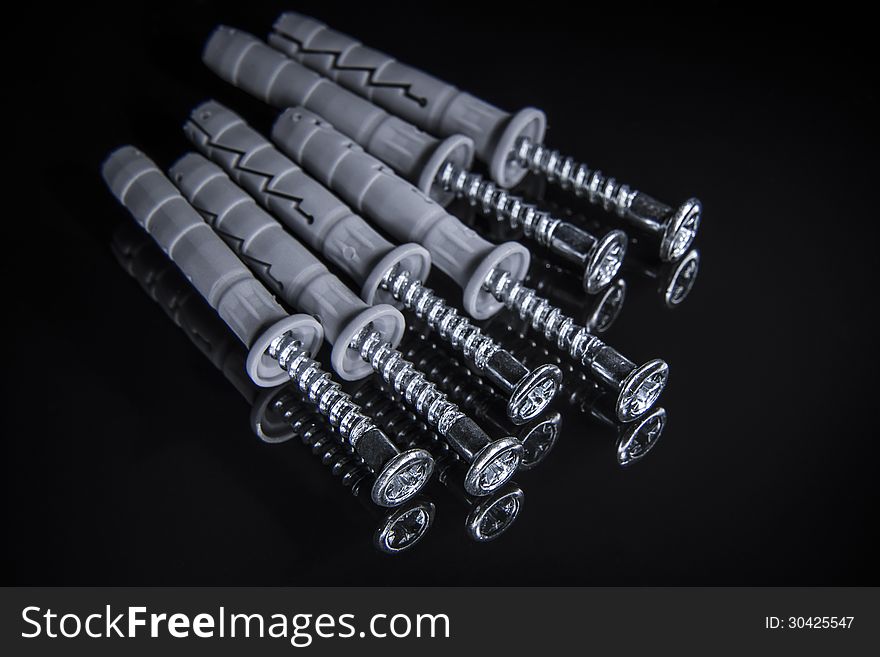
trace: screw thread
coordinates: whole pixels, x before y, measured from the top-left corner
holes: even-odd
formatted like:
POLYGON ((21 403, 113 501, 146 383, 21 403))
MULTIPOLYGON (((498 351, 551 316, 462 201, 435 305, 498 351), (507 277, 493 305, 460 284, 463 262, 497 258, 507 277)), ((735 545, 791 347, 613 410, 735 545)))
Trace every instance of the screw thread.
POLYGON ((447 161, 438 175, 438 181, 444 189, 455 194, 456 198, 463 198, 472 206, 478 206, 484 214, 494 214, 498 220, 508 221, 512 228, 521 228, 526 237, 533 239, 543 246, 550 247, 553 232, 561 221, 538 209, 535 205, 527 203, 521 198, 512 194, 476 173, 469 172, 447 161))
POLYGON ((444 437, 455 422, 464 416, 456 404, 449 401, 444 394, 396 350, 388 342, 384 341, 378 332, 369 328, 364 328, 351 344, 360 352, 362 359, 371 364, 373 370, 421 416, 444 437))
POLYGON ((485 416, 487 407, 498 395, 485 382, 475 375, 465 366, 424 338, 413 333, 412 338, 406 342, 405 354, 419 370, 426 372, 429 378, 439 385, 448 396, 463 408, 480 416, 485 416))
POLYGON ((547 340, 555 343, 557 347, 583 366, 589 366, 595 355, 606 344, 597 337, 589 333, 585 327, 579 325, 559 308, 554 306, 546 299, 538 296, 536 292, 513 279, 509 273, 495 270, 491 273, 486 282, 486 289, 491 292, 496 299, 529 323, 535 330, 541 332, 547 340))
POLYGON ((501 348, 500 344, 486 335, 417 279, 411 277, 410 273, 399 266, 394 266, 388 273, 383 282, 386 289, 399 301, 438 334, 440 338, 462 353, 479 371, 483 372, 490 357, 501 348))
POLYGON ((361 482, 372 476, 365 464, 349 449, 342 443, 329 425, 316 415, 315 410, 299 399, 293 391, 287 389, 273 401, 273 408, 296 432, 311 450, 330 471, 334 475, 339 477, 343 486, 351 489, 354 494, 358 492, 361 482))
POLYGON ((400 449, 423 448, 430 450, 435 460, 435 472, 441 472, 451 463, 461 460, 451 447, 421 421, 418 416, 403 405, 398 394, 391 390, 388 384, 374 379, 368 379, 358 388, 354 396, 362 406, 368 409, 382 429, 400 449))
POLYGON ((274 339, 269 348, 269 354, 278 360, 280 366, 287 371, 292 381, 306 397, 352 447, 356 446, 359 439, 365 432, 376 427, 371 419, 362 413, 360 407, 351 400, 350 396, 341 390, 340 384, 332 379, 330 374, 322 369, 319 363, 312 359, 310 353, 303 349, 303 344, 288 334, 274 339))
POLYGON ((620 217, 625 216, 638 192, 627 185, 618 182, 615 178, 604 175, 600 170, 592 170, 585 164, 576 162, 573 158, 562 156, 559 151, 550 149, 523 136, 518 143, 515 152, 515 156, 519 164, 534 173, 541 175, 551 182, 556 182, 564 189, 569 189, 578 196, 586 196, 592 204, 601 204, 606 211, 616 212, 620 217))

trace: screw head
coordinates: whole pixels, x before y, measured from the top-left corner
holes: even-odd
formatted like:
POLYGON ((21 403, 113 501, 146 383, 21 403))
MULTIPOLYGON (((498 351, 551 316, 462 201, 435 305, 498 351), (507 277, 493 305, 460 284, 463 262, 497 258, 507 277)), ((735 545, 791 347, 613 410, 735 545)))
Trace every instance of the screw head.
POLYGON ((666 224, 660 246, 660 259, 666 262, 674 262, 681 258, 688 250, 697 234, 701 218, 702 208, 701 202, 694 197, 684 202, 676 211, 670 220, 666 224))
POLYGON ((655 359, 636 368, 627 376, 622 385, 616 403, 616 411, 618 419, 622 422, 631 422, 639 417, 652 407, 664 389, 668 379, 668 365, 660 359, 655 359))
POLYGON ((412 498, 421 490, 431 477, 434 467, 434 460, 430 453, 423 449, 412 449, 397 455, 388 461, 377 476, 371 491, 371 498, 374 503, 380 506, 389 507, 397 506, 412 498))
POLYGON ((481 449, 476 455, 466 473, 464 481, 464 488, 470 495, 483 496, 490 494, 506 483, 515 473, 521 462, 523 450, 521 443, 513 437, 506 437, 490 443, 481 449))
POLYGON ((519 469, 526 470, 534 468, 547 456, 552 449, 558 437, 561 424, 561 416, 560 412, 555 412, 547 417, 524 428, 518 437, 523 447, 523 455, 519 469))
POLYGON ((664 301, 668 308, 673 308, 683 302, 693 288, 699 269, 700 257, 698 249, 693 249, 676 265, 668 278, 664 292, 664 301))
POLYGON ((484 542, 493 540, 505 532, 513 523, 521 510, 524 497, 523 491, 513 483, 498 491, 490 497, 482 500, 473 507, 466 520, 466 530, 470 538, 478 542, 484 542))
POLYGON ((560 388, 562 377, 562 372, 556 365, 546 364, 538 367, 527 374, 516 386, 511 394, 507 407, 508 418, 517 425, 524 424, 539 416, 554 399, 560 388))
POLYGON ((407 550, 419 542, 433 523, 435 511, 435 505, 429 501, 417 499, 395 510, 385 517, 383 523, 374 534, 374 544, 377 549, 388 554, 395 554, 407 550))
POLYGON ((664 408, 658 408, 643 417, 638 422, 630 423, 622 433, 617 444, 616 454, 618 463, 621 467, 626 467, 640 460, 652 449, 662 434, 667 422, 667 415, 664 408))
POLYGON ((622 230, 612 230, 600 239, 594 247, 584 272, 583 285, 588 294, 596 294, 609 284, 617 274, 623 262, 627 250, 628 238, 622 230))

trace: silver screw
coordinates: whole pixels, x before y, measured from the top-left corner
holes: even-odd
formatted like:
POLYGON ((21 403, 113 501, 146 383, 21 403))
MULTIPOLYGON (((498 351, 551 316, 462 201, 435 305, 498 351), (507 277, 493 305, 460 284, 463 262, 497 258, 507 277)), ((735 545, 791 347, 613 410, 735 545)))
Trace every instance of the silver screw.
POLYGON ((431 526, 435 513, 434 503, 421 497, 414 498, 389 512, 382 511, 362 498, 362 484, 373 478, 369 469, 342 443, 326 421, 300 399, 301 393, 289 385, 284 385, 277 392, 269 405, 270 409, 292 428, 302 441, 331 473, 339 478, 341 482, 363 505, 367 512, 378 524, 373 534, 373 544, 380 551, 391 554, 399 553, 412 547, 421 540, 431 526))
POLYGON ((543 364, 531 371, 498 343, 487 336, 450 306, 445 301, 399 266, 395 266, 385 276, 382 284, 393 296, 437 333, 439 337, 463 354, 465 358, 504 392, 509 399, 506 411, 511 421, 519 425, 530 421, 539 416, 556 395, 561 379, 561 371, 555 365, 543 364))
POLYGON ((425 429, 419 418, 399 403, 399 396, 389 391, 382 384, 366 379, 357 389, 355 396, 377 419, 398 445, 409 447, 425 445, 429 435, 433 438, 436 458, 437 479, 452 495, 469 509, 465 522, 466 533, 475 541, 484 542, 496 538, 509 528, 518 516, 524 496, 523 491, 511 481, 488 496, 479 497, 466 492, 458 483, 460 479, 460 458, 445 443, 439 442, 435 434, 425 429))
MULTIPOLYGON (((584 373, 538 345, 532 340, 520 336, 514 339, 514 350, 523 361, 555 359, 564 370, 561 397, 568 404, 583 413, 588 414, 617 432, 616 455, 617 464, 623 467, 629 466, 641 459, 653 448, 665 429, 667 418, 665 409, 656 407, 633 422, 621 423, 616 416, 615 403, 609 397, 607 391, 593 381, 587 379, 584 373)), ((507 333, 515 333, 513 327, 498 323, 498 328, 507 333)), ((438 474, 442 468, 438 463, 438 474)))
POLYGON ((474 495, 487 495, 505 483, 516 472, 522 458, 522 445, 514 438, 509 436, 493 441, 485 433, 472 419, 467 416, 429 381, 376 331, 365 328, 352 340, 351 347, 358 350, 364 361, 370 363, 376 373, 444 438, 462 459, 470 464, 464 482, 465 490, 474 495))
POLYGON ((438 174, 437 182, 446 190, 463 199, 487 215, 494 214, 497 219, 508 221, 513 228, 521 228, 525 236, 548 248, 551 252, 576 265, 583 273, 583 287, 590 294, 597 293, 611 282, 619 270, 626 252, 628 239, 621 230, 613 230, 600 238, 570 223, 554 217, 479 175, 465 170, 447 160, 438 174))
POLYGON ((668 377, 668 366, 664 361, 656 359, 639 366, 634 363, 577 324, 560 310, 528 288, 515 281, 506 271, 492 271, 489 276, 484 287, 499 301, 527 321, 549 341, 553 343, 582 366, 587 367, 592 375, 617 393, 615 408, 617 417, 623 422, 633 421, 647 411, 656 401, 666 384, 668 377))
POLYGON ((692 197, 675 209, 602 173, 546 147, 524 136, 519 139, 511 158, 518 164, 579 196, 585 196, 590 203, 600 205, 607 211, 615 213, 630 225, 659 239, 659 258, 664 261, 676 261, 684 255, 692 244, 698 230, 702 211, 701 201, 692 197))
MULTIPOLYGON (((466 367, 438 346, 437 342, 431 339, 429 332, 420 331, 411 325, 407 328, 408 337, 401 345, 401 351, 446 392, 449 396, 474 415, 481 418, 482 426, 488 426, 494 435, 504 435, 510 433, 509 423, 498 407, 503 400, 490 386, 486 385, 466 367)), ((561 415, 554 411, 545 413, 529 422, 516 428, 513 434, 523 446, 523 455, 520 466, 523 471, 533 469, 547 456, 556 442, 561 426, 561 415)))
POLYGON ((377 476, 370 496, 379 506, 395 506, 413 497, 428 481, 433 471, 433 457, 423 449, 410 450, 401 453, 385 435, 360 409, 330 376, 292 336, 285 334, 274 339, 270 344, 269 355, 277 360, 281 368, 287 371, 292 381, 359 455, 377 476))

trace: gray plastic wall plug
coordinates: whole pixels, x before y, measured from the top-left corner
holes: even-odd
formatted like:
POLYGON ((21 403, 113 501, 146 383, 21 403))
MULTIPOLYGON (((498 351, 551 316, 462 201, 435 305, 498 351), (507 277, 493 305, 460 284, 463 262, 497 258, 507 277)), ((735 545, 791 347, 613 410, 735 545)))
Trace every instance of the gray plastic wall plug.
POLYGON ((477 157, 488 165, 492 179, 505 189, 515 185, 530 171, 614 213, 629 225, 655 238, 658 242, 661 261, 675 261, 687 252, 698 230, 702 209, 700 200, 692 198, 673 208, 616 180, 543 146, 546 118, 541 110, 526 108, 512 115, 419 70, 401 63, 382 53, 364 46, 354 39, 331 29, 315 19, 289 11, 278 18, 269 37, 270 44, 285 54, 363 97, 437 135, 463 134, 474 139, 477 157))
POLYGON ((453 134, 442 141, 420 130, 283 55, 252 35, 234 28, 219 26, 210 36, 203 53, 203 62, 223 79, 268 103, 279 108, 301 105, 323 116, 332 115, 335 123, 360 143, 369 145, 371 151, 409 179, 415 180, 423 191, 445 194, 447 203, 453 196, 440 190, 435 181, 443 163, 450 161, 468 169, 473 162, 474 150, 473 141, 464 135, 453 134))
POLYGON ((508 156, 523 136, 534 142, 543 142, 546 126, 546 117, 542 111, 529 107, 513 115, 417 69, 403 64, 382 53, 364 46, 353 38, 329 28, 318 20, 293 12, 286 12, 277 19, 268 38, 270 45, 292 58, 333 81, 427 131, 438 135, 463 134, 474 140, 477 156, 488 165, 492 178, 505 187, 511 187, 519 182, 529 170, 508 156))

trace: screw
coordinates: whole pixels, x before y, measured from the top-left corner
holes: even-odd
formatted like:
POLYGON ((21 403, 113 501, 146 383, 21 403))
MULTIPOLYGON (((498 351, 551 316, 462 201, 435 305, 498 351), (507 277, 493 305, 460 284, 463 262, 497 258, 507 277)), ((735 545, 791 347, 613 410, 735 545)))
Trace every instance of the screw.
POLYGON ((616 415, 621 422, 633 421, 647 411, 656 401, 666 384, 668 377, 668 366, 664 361, 656 359, 639 366, 634 363, 590 333, 532 290, 515 281, 505 272, 495 271, 488 277, 485 287, 501 302, 527 321, 549 341, 565 352, 580 365, 588 368, 593 376, 616 392, 616 415))
MULTIPOLYGON (((557 356, 556 360, 564 370, 561 398, 580 412, 590 415, 602 423, 614 429, 617 435, 616 450, 617 464, 623 467, 631 465, 645 456, 653 447, 659 439, 666 425, 667 415, 665 409, 658 407, 633 422, 622 423, 617 419, 613 400, 602 387, 586 378, 584 374, 557 356)), ((534 342, 524 337, 512 339, 514 351, 525 361, 553 359, 554 356, 534 342)), ((513 329, 509 326, 502 327, 506 333, 512 333, 513 329)))
POLYGON ((488 496, 474 496, 457 483, 462 479, 460 475, 460 457, 421 424, 418 418, 388 395, 396 395, 367 378, 353 395, 378 421, 397 444, 403 447, 426 446, 429 440, 435 450, 438 479, 453 497, 469 509, 465 522, 466 531, 469 537, 478 542, 484 542, 496 538, 509 528, 517 517, 522 506, 524 493, 516 484, 509 482, 488 496))
POLYGON ((522 446, 514 437, 507 437, 492 441, 473 420, 460 411, 457 405, 451 402, 408 361, 375 331, 364 329, 352 341, 351 346, 359 351, 363 359, 371 364, 374 370, 448 442, 464 461, 470 464, 464 484, 466 490, 473 495, 487 495, 502 485, 516 472, 521 460, 522 446))
POLYGON ((479 175, 465 170, 448 160, 440 170, 437 180, 444 189, 463 199, 487 215, 494 214, 499 221, 509 221, 512 228, 521 228, 525 236, 548 248, 551 252, 578 266, 583 272, 583 287, 589 294, 595 294, 608 285, 617 273, 623 261, 628 241, 626 235, 621 230, 612 230, 600 238, 567 222, 552 216, 479 175))
POLYGON ((526 423, 539 416, 556 395, 561 377, 560 369, 553 365, 541 365, 532 370, 526 367, 497 342, 488 337, 417 279, 411 277, 409 272, 396 265, 384 277, 382 286, 408 309, 434 329, 441 339, 458 351, 481 373, 485 375, 509 397, 506 409, 507 417, 517 425, 526 423))
MULTIPOLYGON (((280 388, 267 409, 279 416, 301 437, 302 441, 341 482, 345 487, 349 488, 354 496, 362 501, 361 484, 373 478, 371 473, 362 461, 340 443, 337 435, 321 416, 305 405, 290 385, 285 385, 280 388)), ((434 503, 416 496, 389 512, 380 512, 371 504, 365 504, 365 509, 379 524, 373 535, 373 544, 380 551, 391 554, 400 553, 412 547, 422 539, 433 522, 435 511, 434 503)))
MULTIPOLYGON (((627 272, 634 272, 659 282, 658 292, 667 307, 673 308, 683 302, 693 286, 699 267, 700 255, 698 249, 692 249, 685 256, 675 262, 647 262, 639 255, 628 258, 622 269, 627 272)), ((540 292, 551 290, 550 296, 563 299, 563 303, 573 306, 580 306, 582 302, 581 295, 571 292, 568 283, 568 274, 558 266, 537 256, 533 256, 533 266, 524 281, 531 284, 540 292), (535 271, 542 271, 541 266, 548 276, 535 275, 535 271), (537 263, 539 267, 533 267, 537 263)), ((576 215, 570 210, 565 209, 550 201, 542 201, 552 211, 558 211, 569 217, 576 217, 578 224, 589 221, 582 215, 576 215)), ((586 310, 588 319, 584 321, 590 331, 596 333, 602 332, 597 325, 593 331, 590 321, 596 321, 597 317, 590 315, 591 308, 586 310)), ((606 313, 612 308, 600 308, 605 303, 612 303, 612 298, 591 307, 606 313)), ((497 239, 511 239, 502 232, 497 239)), ((606 288, 606 295, 613 286, 606 288)), ((619 281, 614 285, 622 285, 623 281, 619 281)))
POLYGON ((428 481, 433 471, 433 460, 430 454, 423 450, 412 450, 401 453, 391 442, 360 409, 321 366, 303 349, 300 342, 285 333, 271 342, 268 352, 289 375, 295 384, 340 433, 377 476, 372 491, 372 501, 381 506, 395 506, 414 496, 428 481))
MULTIPOLYGON (((487 386, 483 385, 467 368, 441 349, 427 334, 418 332, 412 325, 408 329, 408 336, 400 346, 406 357, 410 360, 453 399, 475 416, 480 417, 484 426, 489 426, 497 436, 510 433, 506 414, 502 411, 504 399, 487 386)), ((523 446, 523 455, 520 466, 521 471, 533 469, 547 456, 558 438, 562 416, 557 412, 547 413, 516 429, 513 434, 523 446)))
POLYGON ((666 262, 678 260, 685 254, 696 236, 701 218, 702 206, 698 199, 692 197, 675 209, 643 193, 634 190, 597 170, 592 170, 585 165, 533 141, 528 136, 521 136, 511 157, 516 163, 579 196, 586 196, 590 203, 601 205, 606 211, 613 212, 635 228, 659 238, 659 258, 666 262))

